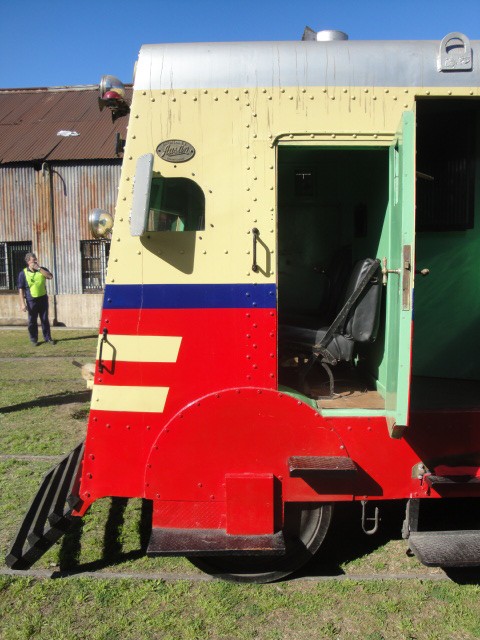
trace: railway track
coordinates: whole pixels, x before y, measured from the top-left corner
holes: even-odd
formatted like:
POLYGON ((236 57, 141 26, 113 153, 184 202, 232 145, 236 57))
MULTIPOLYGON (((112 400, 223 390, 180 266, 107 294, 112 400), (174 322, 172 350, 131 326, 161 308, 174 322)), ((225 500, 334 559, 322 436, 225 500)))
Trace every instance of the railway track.
MULTIPOLYGON (((56 569, 33 569, 22 571, 17 571, 4 568, 0 568, 0 576, 6 576, 25 577, 39 579, 89 578, 99 580, 118 580, 122 579, 141 580, 158 580, 168 582, 184 581, 197 582, 216 581, 215 577, 200 573, 170 572, 117 572, 95 571, 63 571, 56 569)), ((451 579, 446 573, 399 572, 397 573, 349 573, 337 575, 304 575, 288 580, 296 582, 336 582, 348 580, 358 582, 415 580, 424 581, 447 581, 451 579)))

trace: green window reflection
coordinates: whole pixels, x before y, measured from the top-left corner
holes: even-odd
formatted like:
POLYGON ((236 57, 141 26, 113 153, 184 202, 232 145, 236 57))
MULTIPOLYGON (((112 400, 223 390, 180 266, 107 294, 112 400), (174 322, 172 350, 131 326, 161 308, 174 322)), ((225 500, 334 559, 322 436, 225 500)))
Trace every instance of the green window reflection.
POLYGON ((154 177, 152 181, 149 206, 148 231, 198 231, 205 229, 205 199, 202 189, 192 180, 185 178, 172 178, 154 177))

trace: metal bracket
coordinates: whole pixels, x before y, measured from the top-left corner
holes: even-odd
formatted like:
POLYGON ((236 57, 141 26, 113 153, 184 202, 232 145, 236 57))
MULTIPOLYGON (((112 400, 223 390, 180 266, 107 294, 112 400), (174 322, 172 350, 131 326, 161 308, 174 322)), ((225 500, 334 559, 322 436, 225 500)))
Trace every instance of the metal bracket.
POLYGON ((437 69, 439 72, 460 71, 471 71, 473 67, 473 62, 471 46, 469 38, 460 32, 451 32, 445 36, 441 42, 437 59, 437 69))
POLYGON ((380 519, 379 514, 379 508, 376 506, 374 510, 374 517, 366 517, 366 510, 367 500, 361 500, 362 507, 362 511, 361 524, 363 532, 367 535, 373 535, 378 531, 380 519), (367 522, 373 522, 373 527, 367 530, 367 522))

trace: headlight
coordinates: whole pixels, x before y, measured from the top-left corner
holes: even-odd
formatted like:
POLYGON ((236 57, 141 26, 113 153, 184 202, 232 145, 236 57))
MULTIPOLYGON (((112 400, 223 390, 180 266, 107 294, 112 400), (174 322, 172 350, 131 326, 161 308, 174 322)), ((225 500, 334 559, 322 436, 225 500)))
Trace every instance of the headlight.
POLYGON ((93 236, 98 239, 104 238, 111 232, 113 225, 113 218, 111 214, 102 209, 93 209, 89 214, 88 222, 90 230, 93 236))

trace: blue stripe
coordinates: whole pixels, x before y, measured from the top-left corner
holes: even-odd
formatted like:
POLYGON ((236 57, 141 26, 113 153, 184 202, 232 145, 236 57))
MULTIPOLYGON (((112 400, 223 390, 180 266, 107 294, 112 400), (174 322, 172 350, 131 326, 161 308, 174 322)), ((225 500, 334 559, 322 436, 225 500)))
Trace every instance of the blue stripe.
POLYGON ((107 285, 105 289, 104 304, 104 309, 180 309, 221 308, 276 308, 276 290, 274 285, 259 284, 247 285, 234 284, 206 285, 107 285))

